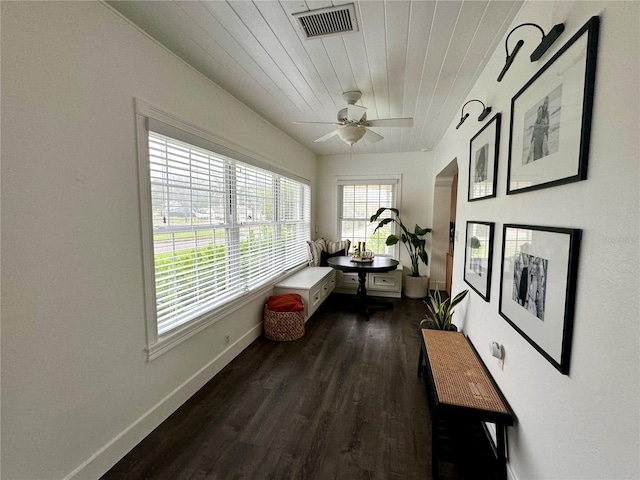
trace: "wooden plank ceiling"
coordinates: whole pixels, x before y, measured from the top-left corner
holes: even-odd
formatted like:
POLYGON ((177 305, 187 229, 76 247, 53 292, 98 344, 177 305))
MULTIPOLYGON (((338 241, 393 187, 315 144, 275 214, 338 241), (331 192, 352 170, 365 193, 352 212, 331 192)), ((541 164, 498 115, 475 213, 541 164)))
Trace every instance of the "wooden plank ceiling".
POLYGON ((148 1, 111 1, 107 3, 166 47, 270 122, 319 155, 346 154, 350 147, 336 136, 319 144, 313 141, 336 128, 330 125, 298 125, 294 121, 335 122, 337 111, 346 106, 341 93, 354 90, 363 92, 358 104, 367 107, 367 119, 414 117, 414 126, 410 128, 371 128, 385 139, 374 144, 362 139, 353 146, 353 154, 417 151, 434 148, 453 119, 457 117, 469 91, 496 47, 502 48, 501 41, 523 0, 336 0, 148 1), (354 2, 358 32, 307 40, 293 13, 354 2))

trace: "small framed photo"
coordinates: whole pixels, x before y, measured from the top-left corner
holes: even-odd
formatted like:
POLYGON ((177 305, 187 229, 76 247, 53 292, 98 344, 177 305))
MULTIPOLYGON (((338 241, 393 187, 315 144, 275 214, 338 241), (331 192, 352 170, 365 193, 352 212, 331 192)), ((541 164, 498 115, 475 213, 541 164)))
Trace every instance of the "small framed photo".
POLYGON ((493 244, 495 223, 485 222, 468 221, 466 225, 466 229, 464 281, 486 301, 490 299, 491 276, 493 259, 493 244))
POLYGON ((507 194, 519 193, 587 179, 587 170, 595 79, 599 17, 591 18, 534 76, 512 99, 507 180, 507 194))
POLYGON ((559 228, 506 224, 503 230, 499 314, 559 371, 564 374, 568 374, 569 370, 578 261, 581 230, 559 228))
POLYGON ((495 197, 496 195, 497 171, 498 163, 501 117, 499 112, 471 139, 470 144, 469 170, 468 201, 478 200, 495 197))

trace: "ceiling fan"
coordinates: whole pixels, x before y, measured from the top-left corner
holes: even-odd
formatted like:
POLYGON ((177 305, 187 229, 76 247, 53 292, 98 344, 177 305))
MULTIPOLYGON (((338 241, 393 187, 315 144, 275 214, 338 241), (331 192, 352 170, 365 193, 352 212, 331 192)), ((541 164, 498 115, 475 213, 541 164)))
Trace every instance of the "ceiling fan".
POLYGON ((371 120, 367 120, 366 115, 366 107, 354 104, 361 98, 361 91, 350 91, 343 93, 342 97, 348 105, 340 110, 337 115, 337 122, 293 122, 297 124, 325 124, 334 125, 339 128, 315 140, 315 142, 319 142, 327 140, 336 135, 347 144, 352 145, 364 137, 365 140, 374 143, 385 138, 366 127, 413 127, 413 118, 395 118, 371 120))

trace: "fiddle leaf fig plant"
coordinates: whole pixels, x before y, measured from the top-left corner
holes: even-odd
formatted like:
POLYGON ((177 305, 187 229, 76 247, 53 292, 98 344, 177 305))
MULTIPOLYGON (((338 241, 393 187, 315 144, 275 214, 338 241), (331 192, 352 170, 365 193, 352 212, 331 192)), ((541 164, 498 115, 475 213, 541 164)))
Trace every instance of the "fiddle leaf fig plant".
POLYGON ((391 212, 396 216, 384 218, 380 220, 373 233, 390 223, 395 223, 400 227, 401 233, 399 236, 394 234, 389 235, 386 240, 386 245, 391 246, 401 242, 405 245, 409 255, 411 263, 411 271, 413 277, 419 277, 419 263, 420 259, 425 265, 428 265, 428 255, 426 251, 426 243, 425 236, 432 231, 430 228, 422 228, 416 224, 412 233, 402 222, 398 208, 383 207, 378 209, 376 213, 370 217, 370 222, 376 222, 386 210, 391 212))
POLYGON ((420 322, 420 326, 424 328, 451 331, 457 331, 457 327, 452 324, 452 317, 455 307, 464 299, 469 290, 462 291, 452 299, 449 297, 443 301, 439 291, 436 290, 434 293, 430 294, 428 300, 423 302, 427 305, 427 312, 424 319, 420 322))

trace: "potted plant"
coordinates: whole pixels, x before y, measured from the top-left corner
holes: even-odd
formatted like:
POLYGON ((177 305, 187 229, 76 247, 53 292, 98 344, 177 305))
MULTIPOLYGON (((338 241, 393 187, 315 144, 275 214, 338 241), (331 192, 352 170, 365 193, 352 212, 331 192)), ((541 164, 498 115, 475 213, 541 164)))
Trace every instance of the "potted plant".
POLYGON ((420 326, 424 328, 451 331, 457 331, 457 327, 452 322, 453 309, 467 296, 468 290, 462 291, 452 299, 449 297, 443 301, 441 297, 440 292, 436 290, 433 294, 430 295, 428 301, 424 301, 427 307, 427 312, 424 319, 420 322, 420 326))
POLYGON ((385 243, 389 246, 394 245, 401 241, 405 246, 409 255, 411 264, 411 275, 405 275, 405 280, 404 285, 405 295, 410 298, 424 298, 428 292, 428 277, 421 277, 419 271, 419 262, 421 261, 428 266, 428 255, 426 251, 426 235, 431 232, 431 228, 422 228, 416 224, 413 232, 409 231, 403 223, 399 214, 399 210, 395 208, 384 207, 378 209, 376 213, 370 217, 370 222, 376 222, 387 209, 395 215, 395 217, 388 217, 380 220, 373 233, 390 223, 396 223, 401 228, 401 236, 393 234, 388 236, 385 243))

